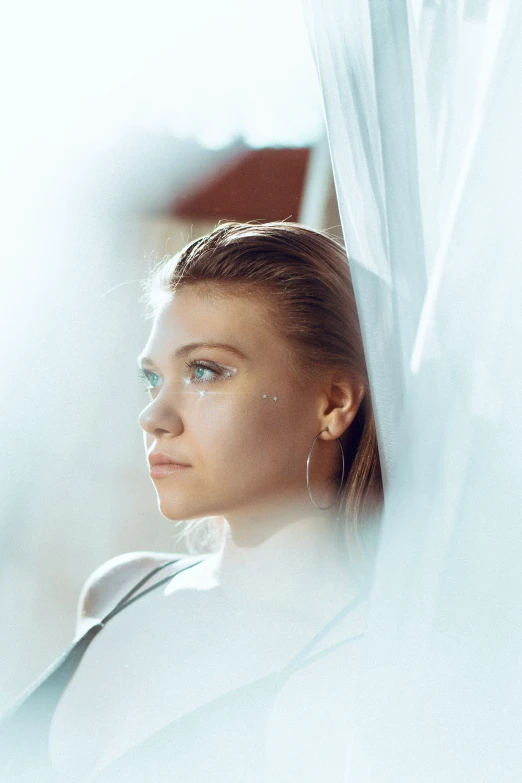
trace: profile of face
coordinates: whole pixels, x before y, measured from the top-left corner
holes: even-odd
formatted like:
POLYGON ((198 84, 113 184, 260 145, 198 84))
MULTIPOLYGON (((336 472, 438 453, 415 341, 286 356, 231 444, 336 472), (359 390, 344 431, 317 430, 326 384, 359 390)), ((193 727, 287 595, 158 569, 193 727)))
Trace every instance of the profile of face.
MULTIPOLYGON (((279 334, 270 316, 270 309, 261 296, 232 292, 217 286, 196 284, 182 288, 168 298, 156 314, 150 336, 140 359, 151 400, 139 416, 147 454, 160 452, 186 466, 153 478, 161 513, 171 520, 186 520, 209 516, 224 516, 230 523, 233 519, 262 515, 268 509, 303 503, 310 505, 306 487, 306 460, 313 440, 321 428, 321 413, 328 404, 319 384, 312 381, 302 382, 292 360, 292 348, 279 334)), ((338 454, 335 443, 323 444, 328 451, 315 456, 320 470, 335 471, 338 454)))

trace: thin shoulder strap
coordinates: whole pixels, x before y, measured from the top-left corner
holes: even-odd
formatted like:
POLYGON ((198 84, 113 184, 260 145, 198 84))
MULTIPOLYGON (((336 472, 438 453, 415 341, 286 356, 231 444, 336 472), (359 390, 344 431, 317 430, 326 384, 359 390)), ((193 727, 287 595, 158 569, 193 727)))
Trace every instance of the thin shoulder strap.
POLYGON ((87 648, 109 619, 138 598, 170 580, 178 574, 202 562, 203 558, 178 569, 173 573, 136 595, 139 588, 161 570, 184 559, 180 557, 167 562, 153 569, 130 590, 101 621, 94 624, 63 653, 39 678, 22 693, 16 701, 0 718, 0 779, 5 780, 10 779, 27 780, 27 764, 41 765, 42 774, 29 779, 47 779, 46 775, 51 773, 48 767, 48 739, 50 722, 62 694, 75 672, 87 648))
POLYGON ((200 560, 178 569, 175 573, 153 585, 132 598, 131 597, 136 591, 159 571, 168 566, 183 560, 183 556, 167 562, 153 569, 130 590, 103 619, 90 627, 82 636, 77 639, 29 686, 25 689, 12 706, 5 713, 0 716, 0 729, 4 718, 8 718, 13 714, 38 691, 44 689, 48 692, 52 689, 57 692, 63 689, 72 676, 91 641, 101 631, 108 619, 144 594, 173 578, 179 573, 197 564, 200 560))
POLYGON ((175 573, 168 576, 135 595, 140 588, 156 574, 163 569, 167 567, 183 560, 185 558, 181 557, 166 562, 156 567, 141 579, 126 594, 123 598, 118 601, 113 609, 101 620, 100 625, 105 625, 108 620, 132 603, 148 593, 174 578, 178 574, 195 566, 204 561, 204 557, 179 569, 175 573))
POLYGON ((363 637, 363 633, 352 635, 310 656, 309 654, 324 637, 343 619, 368 597, 367 591, 362 591, 330 620, 289 662, 284 668, 283 671, 293 670, 309 664, 326 654, 336 649, 349 642, 354 641, 363 637))
POLYGON ((327 655, 344 646, 349 643, 363 639, 367 635, 362 632, 345 638, 316 653, 305 658, 297 661, 292 661, 283 668, 284 674, 289 674, 299 669, 306 667, 322 657, 327 655))

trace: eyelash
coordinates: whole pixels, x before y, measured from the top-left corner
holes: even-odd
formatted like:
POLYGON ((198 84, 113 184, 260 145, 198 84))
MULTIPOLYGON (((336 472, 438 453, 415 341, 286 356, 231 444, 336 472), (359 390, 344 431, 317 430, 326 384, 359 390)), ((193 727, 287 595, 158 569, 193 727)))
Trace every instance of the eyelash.
POLYGON ((138 376, 140 380, 149 384, 148 386, 145 386, 145 391, 149 391, 155 388, 154 386, 150 385, 150 375, 157 375, 157 374, 147 370, 140 368, 138 371, 138 376))
MULTIPOLYGON (((209 379, 199 379, 195 378, 191 379, 191 383, 203 383, 212 382, 219 379, 221 377, 229 377, 233 373, 229 370, 225 370, 218 365, 212 366, 200 361, 194 360, 186 363, 186 367, 190 370, 200 367, 210 371, 216 373, 216 377, 209 379)), ((145 387, 145 391, 150 391, 158 387, 150 385, 150 376, 155 375, 159 377, 158 373, 140 368, 138 371, 138 377, 149 385, 145 387)))
POLYGON ((211 382, 215 380, 219 377, 218 373, 221 372, 221 377, 227 374, 218 365, 210 366, 210 363, 207 364, 201 361, 194 360, 186 363, 187 368, 190 370, 200 367, 215 373, 215 377, 210 379, 198 379, 194 378, 193 381, 195 383, 200 383, 211 382))

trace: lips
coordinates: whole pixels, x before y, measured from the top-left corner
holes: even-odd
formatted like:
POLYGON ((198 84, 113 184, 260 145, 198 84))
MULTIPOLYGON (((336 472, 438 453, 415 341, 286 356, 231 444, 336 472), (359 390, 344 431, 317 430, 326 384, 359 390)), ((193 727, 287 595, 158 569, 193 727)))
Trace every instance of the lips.
POLYGON ((190 467, 190 465, 183 463, 178 460, 163 453, 159 452, 156 453, 152 452, 148 455, 148 461, 150 466, 152 467, 156 465, 176 465, 180 467, 190 467))

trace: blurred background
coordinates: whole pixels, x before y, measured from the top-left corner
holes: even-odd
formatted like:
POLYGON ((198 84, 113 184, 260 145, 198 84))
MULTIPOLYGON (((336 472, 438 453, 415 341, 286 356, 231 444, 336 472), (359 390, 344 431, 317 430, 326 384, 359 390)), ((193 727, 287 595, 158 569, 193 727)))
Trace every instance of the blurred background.
POLYGON ((4 9, 0 38, 3 117, 0 133, 0 174, 2 273, 0 286, 1 372, 0 649, 0 711, 72 641, 78 593, 92 570, 114 555, 137 550, 176 551, 173 524, 160 515, 148 472, 137 417, 147 400, 137 376, 136 357, 145 344, 150 326, 142 314, 140 281, 157 259, 176 252, 189 240, 208 231, 220 220, 293 220, 341 235, 318 85, 299 0, 232 0, 152 1, 147 4, 106 0, 88 3, 31 0, 4 9))

